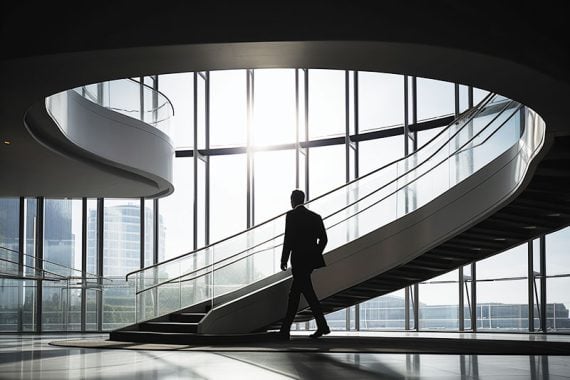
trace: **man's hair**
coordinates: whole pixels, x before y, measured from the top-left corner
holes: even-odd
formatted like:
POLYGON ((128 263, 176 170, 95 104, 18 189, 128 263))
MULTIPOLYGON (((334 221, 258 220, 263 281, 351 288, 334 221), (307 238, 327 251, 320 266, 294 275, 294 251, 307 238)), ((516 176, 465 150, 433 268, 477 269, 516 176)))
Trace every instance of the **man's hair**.
POLYGON ((305 199, 305 195, 303 191, 296 189, 297 190, 293 190, 291 194, 291 200, 294 205, 296 205, 303 204, 305 199))

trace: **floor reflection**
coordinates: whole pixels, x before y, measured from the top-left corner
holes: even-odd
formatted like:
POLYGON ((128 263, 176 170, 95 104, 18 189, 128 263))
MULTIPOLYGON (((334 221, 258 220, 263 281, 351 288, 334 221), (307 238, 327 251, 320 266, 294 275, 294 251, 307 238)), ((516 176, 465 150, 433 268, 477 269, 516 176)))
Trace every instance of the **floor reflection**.
MULTIPOLYGON (((570 378, 570 356, 548 356, 397 354, 309 352, 218 352, 79 349, 49 346, 49 341, 66 337, 0 336, 0 379, 38 378, 57 379, 71 378, 94 379, 154 379, 161 378, 176 379, 181 378, 204 379, 407 379, 423 378, 444 379, 466 378, 526 379, 570 378)), ((77 335, 68 339, 81 337, 77 335)))

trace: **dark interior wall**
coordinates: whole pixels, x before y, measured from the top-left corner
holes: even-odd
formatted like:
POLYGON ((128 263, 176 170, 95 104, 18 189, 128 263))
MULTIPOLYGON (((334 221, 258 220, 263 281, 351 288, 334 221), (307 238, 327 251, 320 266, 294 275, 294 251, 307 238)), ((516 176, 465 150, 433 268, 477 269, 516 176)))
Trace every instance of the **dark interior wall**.
POLYGON ((518 2, 484 1, 468 2, 451 0, 362 2, 358 1, 331 2, 327 1, 235 1, 212 0, 203 2, 185 1, 165 1, 152 3, 140 3, 129 1, 76 2, 72 3, 38 2, 32 6, 25 2, 13 2, 3 5, 0 55, 3 59, 57 53, 135 47, 228 42, 335 40, 353 41, 386 41, 415 43, 463 49, 522 62, 549 75, 568 81, 570 77, 570 45, 566 25, 569 6, 567 2, 518 2))

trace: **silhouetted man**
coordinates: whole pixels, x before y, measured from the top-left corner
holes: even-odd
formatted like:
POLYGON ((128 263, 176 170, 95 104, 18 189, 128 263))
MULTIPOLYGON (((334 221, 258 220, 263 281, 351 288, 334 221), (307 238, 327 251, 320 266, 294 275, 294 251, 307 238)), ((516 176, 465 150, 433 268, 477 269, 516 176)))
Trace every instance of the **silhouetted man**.
POLYGON ((322 254, 327 243, 327 236, 322 219, 319 215, 307 209, 303 206, 305 195, 301 190, 294 190, 291 195, 291 204, 293 208, 287 214, 284 241, 281 262, 281 270, 286 271, 290 254, 293 278, 293 282, 290 290, 287 311, 280 332, 284 338, 288 338, 291 326, 298 309, 301 293, 303 294, 310 307, 317 324, 317 331, 310 336, 316 338, 331 332, 323 315, 320 303, 315 293, 311 280, 311 274, 314 269, 324 267, 325 263, 322 254))

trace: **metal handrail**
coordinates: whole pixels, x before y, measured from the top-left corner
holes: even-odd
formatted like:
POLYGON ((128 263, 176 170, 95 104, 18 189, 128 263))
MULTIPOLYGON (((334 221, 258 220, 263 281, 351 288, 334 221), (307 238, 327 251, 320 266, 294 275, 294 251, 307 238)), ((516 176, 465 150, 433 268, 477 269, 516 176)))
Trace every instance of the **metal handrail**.
MULTIPOLYGON (((161 95, 166 99, 166 103, 162 104, 155 108, 151 108, 145 112, 155 112, 166 105, 167 103, 170 107, 172 112, 172 116, 176 115, 175 114, 174 107, 169 97, 159 90, 152 87, 142 82, 135 80, 131 78, 122 79, 130 81, 147 88, 154 92, 155 92, 161 95)), ((77 88, 83 89, 88 96, 93 102, 97 103, 98 101, 97 97, 90 92, 87 87, 88 85, 83 85, 77 88)), ((109 109, 130 112, 137 112, 141 110, 131 110, 116 108, 111 108, 109 109)), ((106 82, 111 82, 110 80, 106 82)))
MULTIPOLYGON (((285 215, 288 212, 284 212, 263 222, 247 229, 213 243, 179 256, 127 273, 125 278, 128 282, 129 277, 137 273, 171 262, 181 259, 197 252, 201 251, 229 240, 235 237, 260 227, 285 215)), ((475 111, 488 104, 492 98, 497 94, 493 93, 490 93, 485 97, 474 107, 466 111, 461 114, 427 142, 412 154, 416 154, 419 152, 436 139, 452 125, 461 119, 468 118, 466 124, 472 120, 476 113, 475 111)), ((341 189, 349 186, 356 182, 364 179, 384 169, 410 157, 410 155, 395 160, 358 178, 352 180, 329 191, 305 203, 305 206, 325 197, 341 189)))
MULTIPOLYGON (((450 158, 460 153, 464 152, 463 148, 469 144, 485 131, 503 112, 505 112, 514 101, 510 100, 503 108, 488 124, 455 151, 435 165, 434 167, 410 181, 407 185, 415 182, 432 171, 450 158)), ((343 211, 384 188, 405 176, 411 171, 416 169, 432 158, 462 130, 458 130, 450 139, 421 163, 381 187, 325 217, 325 220, 343 211)), ((334 227, 373 207, 387 198, 401 190, 403 188, 399 188, 370 205, 328 227, 329 229, 334 227)), ((138 294, 165 284, 171 283, 201 271, 209 268, 205 266, 198 269, 162 282, 136 292, 138 294)), ((247 249, 225 258, 215 264, 219 264, 223 262, 237 257, 245 252, 283 236, 283 232, 267 240, 247 249)), ((216 271, 222 269, 240 260, 254 255, 280 246, 280 244, 251 253, 234 261, 216 267, 216 271)), ((509 121, 523 105, 519 105, 508 118, 504 121, 490 134, 493 135, 509 121)), ((206 274, 198 274, 191 278, 184 279, 184 282, 191 281, 206 274)))
MULTIPOLYGON (((42 264, 46 263, 57 266, 70 271, 71 272, 77 272, 84 273, 90 277, 88 278, 94 278, 102 280, 107 280, 112 282, 112 280, 106 277, 97 275, 89 272, 69 267, 62 264, 50 261, 46 259, 40 258, 12 249, 6 247, 0 246, 0 250, 4 250, 28 257, 36 262, 39 260, 42 264)), ((27 267, 34 268, 41 271, 46 271, 42 268, 32 267, 26 265, 22 263, 21 265, 23 265, 27 267)), ((73 276, 62 276, 68 278, 73 278, 73 276)), ((9 260, 0 258, 0 260, 11 261, 9 260)), ((15 262, 18 265, 20 265, 19 263, 15 262)))
POLYGON ((137 80, 131 78, 127 78, 127 79, 150 89, 162 95, 167 101, 171 108, 173 117, 175 113, 173 105, 171 101, 168 96, 167 97, 164 93, 157 89, 155 89, 152 87, 144 83, 137 80))
MULTIPOLYGON (((35 266, 31 266, 26 264, 21 264, 15 261, 3 258, 0 257, 0 262, 3 262, 17 265, 19 267, 31 268, 35 271, 39 271, 41 272, 48 273, 58 278, 56 279, 59 280, 64 280, 68 278, 54 272, 49 271, 42 268, 36 268, 35 266)), ((5 274, 7 273, 5 272, 1 272, 5 274)))

